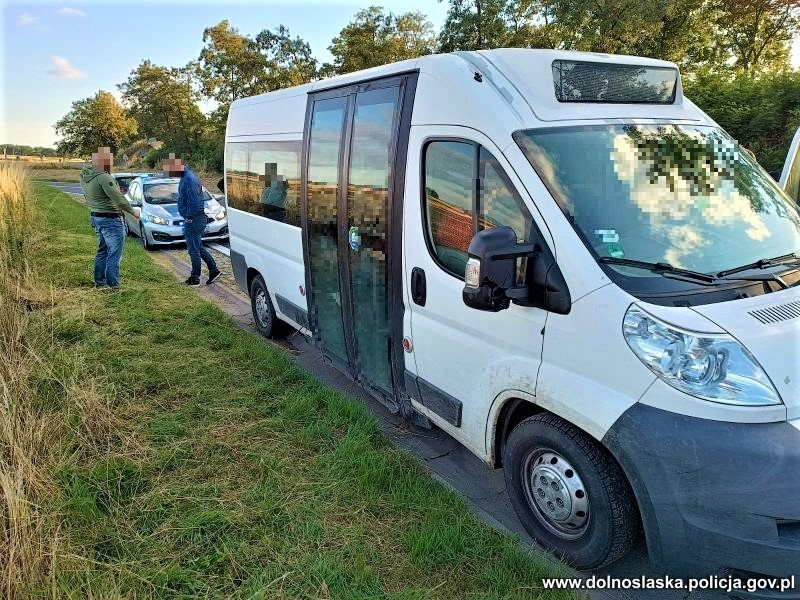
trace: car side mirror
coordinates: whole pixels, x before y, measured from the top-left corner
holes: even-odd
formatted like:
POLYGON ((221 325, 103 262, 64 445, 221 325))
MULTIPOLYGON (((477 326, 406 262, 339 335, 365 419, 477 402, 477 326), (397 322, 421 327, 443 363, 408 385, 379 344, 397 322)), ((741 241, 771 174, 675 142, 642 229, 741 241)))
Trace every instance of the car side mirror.
POLYGON ((518 243, 514 229, 505 226, 482 230, 473 238, 468 250, 469 257, 465 272, 465 286, 462 293, 463 302, 468 306, 480 310, 495 312, 508 308, 512 301, 518 305, 535 307, 559 314, 569 314, 571 307, 571 296, 562 272, 544 239, 537 239, 530 243, 518 243), (518 264, 520 260, 525 260, 525 284, 517 283, 518 264))

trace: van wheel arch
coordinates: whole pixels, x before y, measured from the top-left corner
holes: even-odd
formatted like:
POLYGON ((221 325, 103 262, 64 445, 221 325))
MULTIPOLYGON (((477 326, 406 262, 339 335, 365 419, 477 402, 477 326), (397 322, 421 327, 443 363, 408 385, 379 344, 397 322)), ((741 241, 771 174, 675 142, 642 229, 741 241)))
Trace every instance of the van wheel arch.
POLYGON ((246 278, 246 291, 250 290, 253 281, 257 276, 261 276, 263 280, 265 278, 259 273, 259 271, 252 267, 247 267, 246 278))
POLYGON ((501 469, 503 452, 507 439, 514 427, 524 420, 539 413, 548 412, 543 408, 527 400, 516 398, 512 398, 505 401, 497 418, 494 436, 493 457, 493 466, 501 469))

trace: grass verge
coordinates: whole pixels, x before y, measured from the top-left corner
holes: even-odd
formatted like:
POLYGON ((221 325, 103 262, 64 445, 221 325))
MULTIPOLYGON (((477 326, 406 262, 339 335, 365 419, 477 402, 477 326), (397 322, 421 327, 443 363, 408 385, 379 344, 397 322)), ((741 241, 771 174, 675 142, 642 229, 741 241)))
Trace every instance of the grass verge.
MULTIPOLYGON (((459 497, 431 479, 415 460, 393 447, 382 435, 366 407, 323 386, 301 371, 283 350, 241 330, 216 307, 179 284, 153 262, 137 244, 127 243, 122 270, 122 291, 114 293, 92 288, 91 265, 95 242, 85 209, 51 187, 37 186, 36 203, 42 225, 41 237, 31 250, 31 261, 43 299, 27 309, 23 330, 32 355, 10 375, 24 381, 26 419, 39 418, 50 424, 35 447, 28 445, 19 455, 35 463, 37 487, 27 494, 29 521, 40 523, 39 544, 12 579, 7 576, 8 595, 94 597, 387 598, 572 598, 569 592, 540 590, 540 577, 558 576, 560 569, 520 548, 517 541, 482 524, 459 497)), ((15 517, 6 507, 5 530, 14 530, 15 517)))

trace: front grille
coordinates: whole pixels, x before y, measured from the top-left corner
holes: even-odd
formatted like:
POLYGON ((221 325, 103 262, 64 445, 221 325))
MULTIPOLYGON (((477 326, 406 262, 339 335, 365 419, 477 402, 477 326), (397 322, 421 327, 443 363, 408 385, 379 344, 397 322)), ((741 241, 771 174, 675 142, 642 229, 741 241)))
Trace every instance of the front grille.
POLYGON ((215 222, 215 218, 211 217, 207 217, 207 223, 210 224, 215 222))
POLYGON ((155 241, 171 242, 174 241, 182 240, 183 236, 180 235, 176 236, 172 236, 172 235, 157 231, 153 231, 152 236, 155 241))
POLYGON ((762 323, 767 324, 800 318, 800 301, 795 301, 786 304, 776 305, 760 309, 749 311, 749 314, 762 323))

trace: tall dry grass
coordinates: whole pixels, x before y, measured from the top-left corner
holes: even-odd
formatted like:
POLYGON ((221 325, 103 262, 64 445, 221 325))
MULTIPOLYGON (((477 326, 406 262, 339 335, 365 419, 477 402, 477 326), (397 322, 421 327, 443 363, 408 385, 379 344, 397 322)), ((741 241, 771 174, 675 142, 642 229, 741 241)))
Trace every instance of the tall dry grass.
POLYGON ((103 382, 87 367, 83 354, 75 348, 64 349, 53 332, 71 318, 70 312, 85 313, 90 298, 77 298, 37 278, 35 251, 45 246, 45 239, 36 214, 34 192, 27 170, 19 165, 0 163, 0 597, 12 599, 29 595, 41 596, 42 590, 52 588, 52 597, 58 597, 58 579, 85 568, 90 559, 71 546, 60 508, 61 488, 56 479, 65 467, 110 454, 137 456, 141 449, 113 407, 103 382))
POLYGON ((43 523, 35 503, 47 490, 48 484, 38 460, 43 444, 48 444, 46 420, 40 420, 29 405, 30 394, 28 373, 34 361, 26 335, 32 298, 32 278, 30 255, 34 232, 34 212, 32 190, 26 172, 21 166, 0 163, 0 358, 0 480, 0 580, 3 597, 14 597, 17 586, 47 569, 46 564, 53 553, 54 536, 45 532, 52 524, 43 523))

